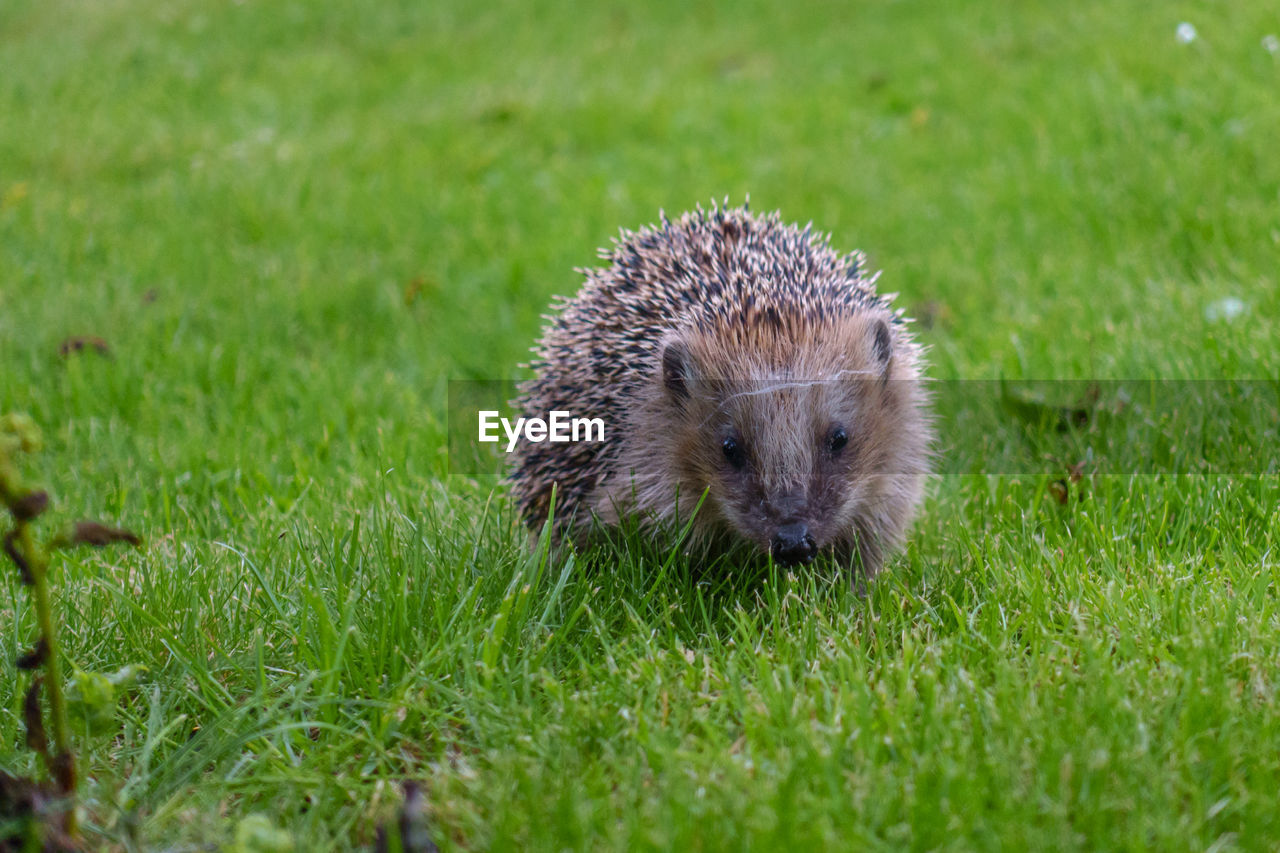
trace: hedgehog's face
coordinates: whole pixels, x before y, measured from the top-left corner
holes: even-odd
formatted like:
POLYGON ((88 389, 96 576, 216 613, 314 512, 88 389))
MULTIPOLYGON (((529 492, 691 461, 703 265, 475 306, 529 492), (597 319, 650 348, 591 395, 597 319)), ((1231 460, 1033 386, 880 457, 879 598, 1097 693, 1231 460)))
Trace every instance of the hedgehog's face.
POLYGON ((688 340, 668 342, 663 355, 663 382, 674 415, 671 425, 680 445, 677 454, 681 487, 709 493, 702 512, 769 554, 782 566, 809 562, 822 550, 852 551, 875 492, 870 482, 892 449, 897 387, 889 379, 892 360, 891 332, 881 319, 855 318, 854 327, 831 339, 809 339, 765 364, 754 365, 748 357, 713 351, 688 340))

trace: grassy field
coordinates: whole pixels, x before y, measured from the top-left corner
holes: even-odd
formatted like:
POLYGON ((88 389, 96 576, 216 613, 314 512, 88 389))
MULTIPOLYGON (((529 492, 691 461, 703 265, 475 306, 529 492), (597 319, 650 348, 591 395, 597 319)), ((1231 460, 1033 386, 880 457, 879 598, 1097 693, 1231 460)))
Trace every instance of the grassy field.
MULTIPOLYGON (((727 196, 830 231, 836 247, 865 249, 903 305, 931 321, 923 330, 937 379, 1276 379, 1280 330, 1280 31, 1270 4, 879 2, 710 5, 219 2, 5 0, 0 14, 0 411, 27 410, 47 434, 30 474, 54 492, 56 517, 116 519, 146 536, 142 550, 70 554, 56 578, 70 662, 96 672, 142 663, 150 673, 122 702, 117 732, 79 740, 88 836, 107 850, 191 850, 228 842, 245 816, 264 814, 303 850, 358 849, 398 807, 400 779, 425 781, 432 837, 445 849, 1275 849, 1280 835, 1280 651, 1276 423, 1255 419, 1209 471, 1169 433, 1170 469, 1151 470, 1144 441, 1110 442, 1095 423, 1070 435, 1014 418, 1003 428, 1035 445, 1034 464, 987 465, 985 433, 943 420, 943 448, 971 461, 935 480, 917 533, 863 600, 850 593, 834 568, 706 574, 635 540, 589 561, 532 554, 500 488, 450 473, 445 437, 448 381, 516 377, 552 294, 568 294, 615 230, 727 196), (60 357, 58 346, 70 335, 99 335, 111 350, 60 357), (1104 447, 1063 495, 1055 484, 1095 444, 1104 447)), ((0 574, 0 768, 27 774, 16 658, 35 629, 15 571, 0 574)))

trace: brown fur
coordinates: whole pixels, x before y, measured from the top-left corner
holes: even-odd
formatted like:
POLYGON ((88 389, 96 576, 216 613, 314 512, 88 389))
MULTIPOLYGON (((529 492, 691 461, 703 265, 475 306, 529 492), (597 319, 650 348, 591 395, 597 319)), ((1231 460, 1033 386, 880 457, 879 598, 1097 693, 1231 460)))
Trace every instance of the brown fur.
POLYGON ((922 497, 931 439, 926 396, 921 386, 922 353, 904 323, 861 271, 861 255, 840 256, 810 233, 737 209, 715 209, 633 234, 624 234, 605 268, 587 272, 587 284, 550 324, 538 349, 537 376, 523 386, 519 406, 525 415, 542 415, 556 408, 606 420, 605 444, 519 444, 511 480, 529 526, 538 528, 547 518, 552 483, 559 483, 556 531, 579 536, 596 520, 613 525, 630 515, 653 527, 684 525, 705 492, 692 529, 704 541, 748 541, 766 553, 780 525, 803 523, 817 548, 849 560, 856 554, 866 577, 876 573, 887 551, 900 545, 922 497), (739 443, 742 464, 730 464, 723 449, 727 437, 739 443), (832 450, 837 428, 848 437, 842 449, 832 450))

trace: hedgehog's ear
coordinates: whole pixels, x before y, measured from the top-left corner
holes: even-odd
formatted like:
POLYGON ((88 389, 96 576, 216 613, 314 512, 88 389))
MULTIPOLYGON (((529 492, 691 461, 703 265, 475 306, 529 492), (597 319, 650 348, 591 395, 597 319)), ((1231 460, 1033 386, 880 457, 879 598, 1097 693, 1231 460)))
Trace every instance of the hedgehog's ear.
POLYGON ((891 333, 888 325, 884 320, 878 319, 874 321, 872 332, 872 353, 877 362, 882 367, 882 376, 887 376, 888 371, 892 357, 892 342, 891 333))
POLYGON ((693 376, 691 357, 686 345, 681 341, 675 340, 666 344, 662 352, 662 382, 674 402, 681 403, 689 396, 689 384, 693 376))

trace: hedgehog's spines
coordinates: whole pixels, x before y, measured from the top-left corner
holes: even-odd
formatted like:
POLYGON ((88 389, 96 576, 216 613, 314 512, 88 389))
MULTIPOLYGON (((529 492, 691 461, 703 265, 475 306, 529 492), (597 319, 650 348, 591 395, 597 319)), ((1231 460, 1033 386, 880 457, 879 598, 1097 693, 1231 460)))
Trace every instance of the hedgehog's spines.
MULTIPOLYGON (((891 309, 892 297, 874 291, 879 274, 866 272, 866 255, 857 251, 841 254, 831 249, 831 234, 806 223, 802 228, 784 224, 778 211, 755 215, 749 211, 749 196, 740 207, 730 207, 728 197, 712 200, 710 213, 700 205, 675 220, 659 209, 657 223, 631 231, 620 228, 610 247, 596 252, 604 266, 576 270, 586 280, 577 297, 557 297, 530 366, 538 375, 521 383, 520 405, 527 415, 567 409, 621 424, 636 390, 652 376, 663 339, 682 329, 744 342, 755 327, 778 334, 810 324, 829 325, 865 310, 882 310, 897 323, 907 322, 902 311, 891 309)), ((613 449, 593 444, 559 446, 522 444, 511 479, 525 517, 535 524, 548 503, 550 483, 561 484, 561 506, 570 507, 609 475, 613 449)))

